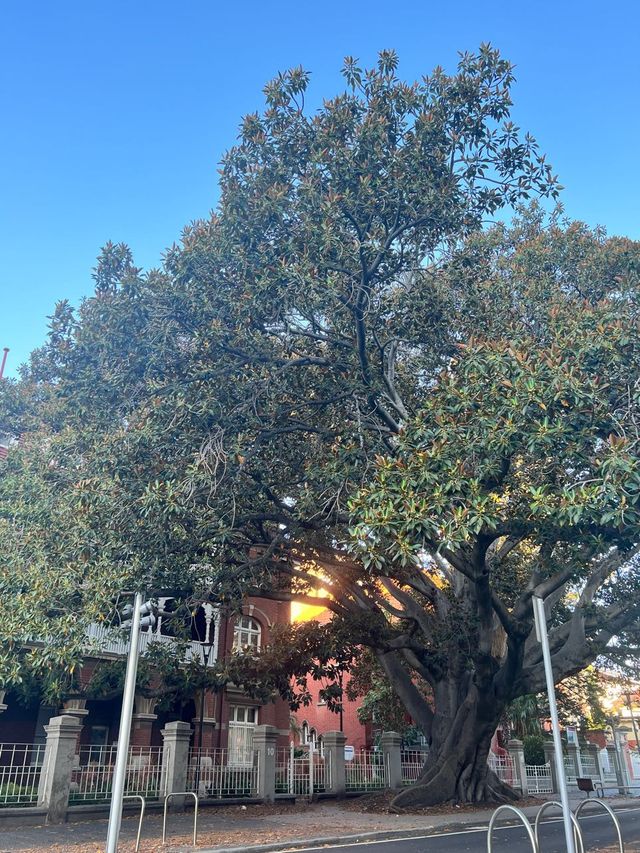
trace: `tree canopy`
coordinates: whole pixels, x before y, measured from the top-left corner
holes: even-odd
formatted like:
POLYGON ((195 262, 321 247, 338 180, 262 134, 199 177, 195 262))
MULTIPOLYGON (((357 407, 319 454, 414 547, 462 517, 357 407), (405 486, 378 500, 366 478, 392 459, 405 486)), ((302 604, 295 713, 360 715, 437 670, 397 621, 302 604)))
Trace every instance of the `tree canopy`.
POLYGON ((532 137, 510 123, 512 68, 494 49, 484 45, 476 55, 462 55, 455 74, 438 69, 413 85, 399 79, 395 53, 383 52, 375 69, 362 70, 354 59, 345 60, 346 91, 310 115, 304 104, 309 75, 296 68, 266 86, 266 110, 243 119, 240 138, 221 163, 221 203, 210 219, 189 226, 160 269, 142 274, 126 246, 106 245, 95 272, 96 293, 75 312, 60 302, 45 346, 34 354, 19 383, 2 385, 3 416, 13 433, 22 435, 0 474, 1 590, 9 606, 0 617, 0 636, 11 644, 0 659, 4 678, 19 678, 15 648, 37 632, 53 631, 56 663, 81 659, 86 623, 103 615, 121 588, 176 589, 188 600, 232 601, 247 593, 325 603, 333 612, 337 636, 371 649, 413 719, 432 743, 422 782, 398 801, 473 800, 510 796, 485 765, 490 739, 507 703, 542 686, 540 655, 532 638, 531 594, 547 596, 556 677, 576 673, 612 644, 622 658, 635 642, 639 601, 634 560, 637 541, 638 245, 544 213, 536 205, 522 208, 511 227, 494 221, 534 196, 557 197, 558 184, 532 137))

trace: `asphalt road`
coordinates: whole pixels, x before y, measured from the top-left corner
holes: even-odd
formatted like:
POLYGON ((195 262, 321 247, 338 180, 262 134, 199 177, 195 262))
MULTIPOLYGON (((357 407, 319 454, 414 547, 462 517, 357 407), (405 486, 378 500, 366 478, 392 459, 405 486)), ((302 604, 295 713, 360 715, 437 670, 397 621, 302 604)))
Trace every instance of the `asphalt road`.
MULTIPOLYGON (((334 853, 462 853, 486 851, 486 827, 413 838, 381 841, 298 849, 296 853, 310 853, 314 851, 330 851, 334 853)), ((580 818, 586 853, 609 847, 617 851, 615 831, 610 817, 606 814, 589 816, 583 813, 580 818)), ((527 838, 524 827, 497 827, 493 836, 493 850, 498 853, 531 853, 531 845, 527 838)), ((640 808, 631 808, 616 812, 621 824, 626 853, 640 853, 640 808)), ((541 853, 566 853, 562 820, 554 818, 543 823, 540 829, 540 843, 541 853)), ((283 846, 282 851, 289 849, 283 846)))

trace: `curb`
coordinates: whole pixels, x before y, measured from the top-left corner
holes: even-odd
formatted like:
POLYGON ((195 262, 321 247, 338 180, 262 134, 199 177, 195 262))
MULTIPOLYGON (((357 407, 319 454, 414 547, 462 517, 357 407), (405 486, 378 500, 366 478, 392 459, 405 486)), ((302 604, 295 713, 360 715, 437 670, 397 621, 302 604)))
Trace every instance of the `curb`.
MULTIPOLYGON (((481 818, 479 822, 469 821, 459 821, 437 825, 428 825, 420 828, 391 830, 381 830, 348 835, 292 839, 240 847, 228 847, 220 846, 198 849, 198 853, 274 853, 285 850, 294 850, 340 844, 344 845, 367 842, 417 838, 456 832, 487 829, 489 821, 481 818)), ((503 821, 498 821, 498 826, 517 825, 518 821, 508 818, 503 821)), ((638 802, 626 805, 618 805, 615 810, 620 811, 638 806, 638 802)), ((196 849, 182 847, 174 849, 183 851, 196 849)))
POLYGON ((311 847, 319 847, 327 845, 348 844, 399 839, 408 839, 455 831, 457 829, 481 829, 487 826, 460 824, 449 824, 438 827, 431 825, 420 829, 392 830, 381 830, 349 835, 294 839, 266 844, 237 847, 217 847, 198 849, 198 853, 272 853, 276 851, 305 849, 311 847))

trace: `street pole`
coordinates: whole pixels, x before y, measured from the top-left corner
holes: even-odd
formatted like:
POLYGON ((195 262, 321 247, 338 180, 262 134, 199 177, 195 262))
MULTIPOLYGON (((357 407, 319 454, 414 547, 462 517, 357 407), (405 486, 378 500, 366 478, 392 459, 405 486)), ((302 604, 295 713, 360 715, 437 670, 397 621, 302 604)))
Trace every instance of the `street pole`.
POLYGON ((636 742, 636 752, 640 753, 640 743, 638 739, 638 732, 636 726, 636 722, 632 707, 631 698, 630 692, 627 692, 626 695, 627 704, 629 709, 633 730, 634 734, 634 738, 636 742))
MULTIPOLYGON (((199 722, 198 751, 196 765, 195 792, 199 797, 199 788, 201 772, 201 764, 203 736, 206 688, 203 683, 200 700, 199 722)), ((210 640, 208 647, 202 644, 202 650, 205 669, 205 676, 207 670, 210 657, 215 640, 210 640)))
POLYGON ((552 725, 552 730, 554 746, 554 757, 562 807, 567 853, 575 853, 574 836, 563 757, 561 735, 556 700, 555 689, 543 599, 538 596, 534 595, 532 600, 537 638, 542 647, 545 675, 552 725))
POLYGON ((2 379, 4 375, 4 371, 9 350, 9 347, 3 347, 3 353, 2 360, 0 366, 0 379, 2 379))
POLYGON ((118 740, 116 760, 112 783, 112 792, 107 837, 106 853, 117 853, 117 849, 122 813, 122 805, 129 748, 130 733, 135 692, 140 635, 141 611, 143 600, 142 592, 137 592, 135 596, 133 609, 131 630, 118 740))

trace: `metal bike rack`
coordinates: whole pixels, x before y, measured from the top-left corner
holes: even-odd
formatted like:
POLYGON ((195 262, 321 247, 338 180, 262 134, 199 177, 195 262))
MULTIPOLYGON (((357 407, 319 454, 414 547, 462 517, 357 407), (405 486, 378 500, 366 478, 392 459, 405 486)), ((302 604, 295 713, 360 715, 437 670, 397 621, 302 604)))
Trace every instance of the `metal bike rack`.
POLYGON ((520 821, 524 825, 532 847, 533 853, 539 853, 539 848, 537 840, 537 835, 532 831, 531 826, 526 816, 521 810, 514 806, 505 804, 496 809, 492 816, 488 827, 487 840, 487 853, 492 853, 493 848, 492 843, 492 833, 495 821, 500 812, 508 810, 516 814, 520 821))
POLYGON ((166 830, 167 812, 168 804, 171 798, 179 796, 190 796, 194 798, 194 815, 193 838, 193 846, 196 847, 197 833, 198 810, 199 798, 194 792, 188 791, 190 792, 173 792, 166 795, 164 799, 163 821, 162 842, 164 844, 166 840, 166 830))
POLYGON ((621 827, 620 823, 612 809, 604 802, 598 798, 594 798, 594 800, 587 799, 582 801, 575 810, 575 814, 576 822, 579 818, 579 815, 584 807, 590 804, 597 804, 609 814, 614 824, 618 840, 619 848, 619 853, 624 853, 624 845, 622 837, 621 827))
POLYGON ((140 801, 141 805, 140 818, 139 817, 138 829, 135 846, 135 853, 138 853, 141 837, 141 833, 145 811, 146 802, 144 797, 141 795, 124 795, 122 801, 136 799, 140 801))
MULTIPOLYGON (((548 808, 553 807, 563 808, 562 804, 558 801, 549 801, 544 803, 536 815, 534 826, 534 832, 537 844, 539 844, 538 836, 540 820, 542 815, 548 808)), ((579 853, 585 853, 584 848, 584 843, 580 826, 575 815, 569 812, 574 831, 574 837, 577 843, 576 846, 579 847, 579 853)))

